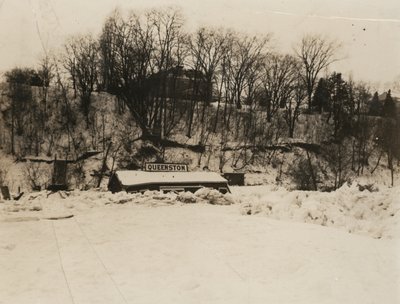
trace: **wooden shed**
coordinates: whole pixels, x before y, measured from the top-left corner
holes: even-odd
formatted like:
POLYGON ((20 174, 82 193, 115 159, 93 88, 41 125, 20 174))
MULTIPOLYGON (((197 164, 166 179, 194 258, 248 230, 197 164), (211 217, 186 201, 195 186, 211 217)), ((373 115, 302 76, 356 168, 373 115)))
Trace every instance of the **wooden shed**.
POLYGON ((194 192, 203 187, 212 188, 224 193, 230 192, 227 180, 218 174, 213 172, 153 172, 128 170, 124 171, 116 171, 111 177, 107 188, 113 193, 121 191, 132 192, 143 192, 148 190, 169 191, 187 191, 194 192))
POLYGON ((244 186, 245 184, 245 174, 243 173, 233 172, 235 173, 225 173, 224 172, 223 177, 227 179, 229 185, 234 186, 244 186))

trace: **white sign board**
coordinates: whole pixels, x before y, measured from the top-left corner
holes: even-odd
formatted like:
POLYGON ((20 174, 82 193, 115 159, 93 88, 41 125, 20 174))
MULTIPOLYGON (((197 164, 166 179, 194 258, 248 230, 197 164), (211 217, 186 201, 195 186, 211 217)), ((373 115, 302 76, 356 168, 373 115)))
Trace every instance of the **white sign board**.
POLYGON ((187 172, 188 170, 188 168, 186 164, 182 164, 164 163, 146 163, 145 166, 145 171, 156 172, 187 172))

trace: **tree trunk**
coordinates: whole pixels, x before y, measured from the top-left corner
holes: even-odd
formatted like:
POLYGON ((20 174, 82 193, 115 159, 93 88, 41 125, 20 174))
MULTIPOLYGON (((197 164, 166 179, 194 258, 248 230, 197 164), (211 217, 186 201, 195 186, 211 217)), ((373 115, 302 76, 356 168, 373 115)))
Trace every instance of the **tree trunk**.
POLYGON ((393 159, 393 155, 391 151, 388 151, 388 166, 390 170, 391 176, 391 185, 393 188, 394 184, 394 172, 393 159))
POLYGON ((338 152, 338 187, 340 187, 342 182, 342 160, 341 156, 342 157, 341 153, 342 153, 341 149, 341 145, 339 143, 338 152))
POLYGON ((14 105, 12 102, 11 111, 11 154, 14 155, 15 155, 14 142, 14 105))
POLYGON ((312 110, 312 88, 308 88, 307 92, 308 96, 308 108, 310 114, 312 110))
POLYGON ((371 172, 371 174, 373 174, 375 170, 376 170, 379 165, 381 158, 383 154, 383 151, 381 151, 380 156, 379 154, 378 160, 376 165, 371 172))
POLYGON ((356 148, 355 141, 353 138, 352 145, 352 160, 351 167, 354 172, 355 170, 355 158, 356 150, 355 152, 356 148))
POLYGON ((110 142, 107 148, 107 150, 103 159, 102 165, 101 169, 99 173, 99 177, 97 185, 97 187, 100 187, 102 179, 103 179, 104 174, 106 170, 106 163, 109 151, 111 147, 112 143, 113 142, 110 142))
POLYGON ((312 165, 310 156, 308 151, 306 149, 306 153, 307 157, 310 170, 310 172, 313 184, 314 189, 315 191, 319 190, 317 188, 317 184, 315 175, 312 165))

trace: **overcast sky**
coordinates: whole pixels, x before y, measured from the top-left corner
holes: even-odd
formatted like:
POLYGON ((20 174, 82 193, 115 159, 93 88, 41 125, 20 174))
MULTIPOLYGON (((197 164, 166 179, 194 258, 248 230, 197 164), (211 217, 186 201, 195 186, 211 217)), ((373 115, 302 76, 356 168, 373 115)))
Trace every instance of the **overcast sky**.
POLYGON ((306 33, 322 33, 339 40, 343 43, 343 50, 341 55, 344 59, 331 68, 357 79, 386 85, 400 75, 400 0, 394 0, 226 0, 57 0, 0 0, 0 72, 16 66, 34 66, 45 49, 53 49, 59 47, 67 36, 76 33, 92 32, 98 34, 104 20, 114 8, 140 10, 162 6, 176 6, 181 8, 185 16, 188 31, 203 25, 222 26, 251 33, 273 33, 275 46, 283 52, 291 52, 294 44, 306 33))

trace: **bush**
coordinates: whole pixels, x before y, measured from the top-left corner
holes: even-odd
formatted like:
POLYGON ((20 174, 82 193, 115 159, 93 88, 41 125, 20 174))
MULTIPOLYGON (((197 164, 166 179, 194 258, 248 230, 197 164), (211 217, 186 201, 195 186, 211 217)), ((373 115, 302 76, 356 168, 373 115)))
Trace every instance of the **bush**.
POLYGON ((293 182, 295 183, 297 191, 298 190, 315 190, 312 173, 312 169, 313 171, 316 176, 317 170, 316 166, 312 165, 311 169, 308 161, 304 156, 301 156, 300 158, 294 165, 290 170, 289 173, 292 177, 293 182))
POLYGON ((50 167, 46 164, 27 162, 26 166, 25 167, 25 172, 27 180, 31 186, 32 190, 39 190, 43 189, 50 183, 51 175, 51 171, 50 167))

